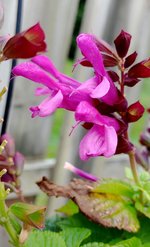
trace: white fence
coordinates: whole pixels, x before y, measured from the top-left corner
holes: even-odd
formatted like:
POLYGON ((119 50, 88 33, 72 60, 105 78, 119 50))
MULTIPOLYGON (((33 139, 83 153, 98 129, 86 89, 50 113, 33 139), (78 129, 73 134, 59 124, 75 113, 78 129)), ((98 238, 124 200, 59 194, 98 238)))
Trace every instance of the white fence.
MULTIPOLYGON (((26 155, 31 160, 26 165, 23 177, 23 189, 26 195, 32 195, 38 193, 38 189, 35 185, 31 186, 37 179, 43 175, 53 175, 52 179, 61 184, 66 182, 69 178, 69 172, 64 171, 63 166, 66 160, 87 169, 91 168, 94 173, 106 174, 104 167, 104 161, 102 158, 96 159, 90 163, 85 164, 79 160, 77 153, 78 145, 81 133, 77 132, 70 137, 68 135, 70 129, 74 121, 71 113, 66 113, 64 122, 62 124, 62 132, 60 140, 58 156, 51 160, 45 159, 45 153, 51 134, 51 130, 53 122, 53 117, 31 119, 28 107, 37 103, 37 98, 33 96, 35 87, 32 83, 22 78, 17 78, 15 81, 12 100, 8 120, 7 131, 15 137, 18 149, 26 155)), ((22 2, 22 7, 21 30, 24 30, 39 21, 46 32, 46 39, 48 46, 48 56, 50 56, 59 70, 63 71, 66 61, 71 42, 74 26, 79 5, 80 0, 26 0, 22 1, 18 0, 0 0, 3 2, 5 11, 5 19, 1 34, 15 34, 17 18, 17 4, 22 2)), ((150 0, 143 0, 139 1, 135 0, 86 0, 80 31, 81 32, 90 32, 95 34, 100 37, 112 42, 113 38, 123 29, 131 33, 133 38, 131 50, 138 49, 142 59, 149 53, 150 47, 149 43, 150 37, 150 0)), ((0 78, 4 84, 9 85, 10 72, 12 61, 8 61, 0 65, 0 78)), ((77 79, 82 81, 86 80, 89 75, 89 71, 78 68, 73 75, 77 79)), ((136 87, 136 92, 133 96, 132 90, 128 91, 129 98, 133 100, 139 96, 140 85, 136 87)), ((6 98, 1 102, 0 115, 3 116, 5 111, 6 98)), ((56 201, 51 199, 50 205, 51 213, 55 207, 56 201)), ((108 166, 111 168, 117 164, 115 162, 108 166)), ((112 171, 107 167, 107 174, 112 171)), ((77 51, 76 56, 80 56, 77 51)), ((117 165, 117 170, 120 168, 117 165)))

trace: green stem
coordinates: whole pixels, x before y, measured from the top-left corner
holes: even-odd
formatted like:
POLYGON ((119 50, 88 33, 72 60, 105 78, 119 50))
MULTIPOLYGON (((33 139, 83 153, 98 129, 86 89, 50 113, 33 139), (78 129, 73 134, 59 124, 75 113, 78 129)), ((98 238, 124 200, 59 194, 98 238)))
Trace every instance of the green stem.
POLYGON ((135 182, 139 187, 140 183, 138 176, 137 169, 136 168, 135 155, 134 151, 130 151, 128 154, 129 156, 130 164, 133 176, 135 182))
POLYGON ((9 220, 9 218, 3 225, 5 229, 10 237, 11 241, 12 239, 12 244, 16 247, 21 247, 20 243, 19 245, 19 240, 17 234, 9 220))
POLYGON ((11 223, 8 215, 8 211, 7 207, 5 203, 6 195, 5 186, 4 188, 4 183, 0 181, 0 223, 4 228, 7 232, 11 240, 11 243, 16 247, 21 247, 20 243, 19 245, 19 240, 17 232, 16 232, 11 223))

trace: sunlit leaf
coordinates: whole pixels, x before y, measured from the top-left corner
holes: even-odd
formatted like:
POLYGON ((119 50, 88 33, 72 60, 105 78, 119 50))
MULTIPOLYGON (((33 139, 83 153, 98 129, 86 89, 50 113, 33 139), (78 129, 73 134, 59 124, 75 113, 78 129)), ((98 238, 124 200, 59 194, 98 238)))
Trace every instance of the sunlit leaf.
POLYGON ((118 195, 125 196, 131 198, 133 197, 134 192, 131 186, 127 183, 126 182, 115 179, 106 179, 102 181, 98 186, 94 187, 93 192, 102 193, 106 193, 118 195))
POLYGON ((118 244, 111 246, 114 247, 142 247, 142 243, 141 243, 140 239, 139 239, 135 237, 119 242, 118 244))
POLYGON ((142 202, 141 204, 138 200, 135 204, 135 207, 136 209, 147 217, 150 218, 150 204, 148 205, 142 205, 142 202))
POLYGON ((79 212, 79 208, 78 207, 72 200, 68 200, 66 204, 55 211, 62 213, 63 213, 68 216, 75 214, 79 212))

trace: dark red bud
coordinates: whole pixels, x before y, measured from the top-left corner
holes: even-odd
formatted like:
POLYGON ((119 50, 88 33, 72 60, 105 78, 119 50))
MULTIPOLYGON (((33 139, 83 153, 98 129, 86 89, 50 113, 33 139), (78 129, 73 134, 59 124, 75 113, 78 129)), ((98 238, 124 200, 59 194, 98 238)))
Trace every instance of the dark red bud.
POLYGON ((102 54, 104 66, 107 67, 113 67, 118 65, 118 60, 115 58, 111 56, 104 54, 102 54))
POLYGON ((85 122, 82 126, 86 129, 91 129, 93 127, 93 123, 89 123, 85 122))
POLYGON ((132 66, 128 72, 129 77, 140 78, 149 78, 150 76, 150 59, 146 60, 145 60, 137 64, 136 63, 133 67, 132 66))
POLYGON ((92 65, 86 58, 82 58, 84 59, 81 59, 79 63, 84 66, 87 67, 92 67, 92 65))
POLYGON ((130 45, 131 37, 132 37, 129 33, 125 32, 122 30, 121 32, 114 41, 117 52, 120 58, 121 56, 121 58, 125 57, 128 51, 130 45))
POLYGON ((108 54, 114 57, 117 57, 117 54, 116 53, 108 43, 103 40, 99 39, 100 40, 96 39, 95 38, 95 42, 97 46, 100 51, 100 52, 108 54))
POLYGON ((126 57, 124 65, 125 69, 126 68, 130 67, 135 61, 137 56, 137 52, 135 52, 131 54, 127 57, 126 57))
POLYGON ((6 183, 10 183, 10 184, 14 182, 15 182, 13 176, 7 172, 7 173, 2 176, 1 180, 6 183))
POLYGON ((109 75, 113 82, 115 82, 119 81, 119 77, 117 73, 113 71, 107 71, 109 75))
POLYGON ((34 56, 39 52, 45 51, 46 49, 46 44, 44 40, 45 39, 45 35, 44 32, 40 26, 38 22, 37 24, 33 26, 27 30, 23 32, 17 34, 8 40, 5 46, 4 45, 3 54, 4 58, 7 59, 14 58, 12 59, 21 58, 29 58, 34 56))
POLYGON ((140 79, 135 78, 131 78, 127 75, 129 74, 126 74, 124 80, 124 85, 129 87, 133 87, 135 85, 139 82, 140 82, 140 79))
POLYGON ((144 108, 140 103, 139 101, 138 101, 134 103, 128 107, 126 115, 126 121, 129 122, 135 122, 141 118, 143 114, 145 109, 144 108))

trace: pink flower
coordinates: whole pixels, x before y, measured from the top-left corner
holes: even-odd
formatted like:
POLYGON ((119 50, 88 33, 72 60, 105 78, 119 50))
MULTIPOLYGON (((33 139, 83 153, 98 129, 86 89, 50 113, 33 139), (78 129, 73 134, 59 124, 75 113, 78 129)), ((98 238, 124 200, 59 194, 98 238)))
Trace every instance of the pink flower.
MULTIPOLYGON (((116 104, 119 100, 119 98, 118 91, 113 82, 106 71, 104 67, 103 59, 99 48, 101 45, 100 43, 95 36, 90 34, 82 33, 77 38, 77 44, 81 51, 81 52, 86 60, 87 61, 91 64, 94 70, 96 78, 97 78, 97 85, 93 85, 93 80, 92 82, 90 81, 87 86, 91 87, 93 86, 95 90, 93 90, 92 95, 93 98, 101 98, 101 100, 109 105, 110 105, 116 104)), ((78 90, 81 90, 83 86, 81 84, 81 89, 79 87, 78 90)))
POLYGON ((40 117, 44 117, 51 114, 58 108, 64 108, 68 110, 75 111, 76 107, 82 100, 87 101, 91 103, 94 102, 94 98, 98 97, 99 98, 104 96, 108 92, 109 86, 109 82, 105 76, 100 82, 97 76, 95 76, 88 80, 83 83, 81 83, 59 72, 55 67, 50 59, 42 55, 40 55, 35 57, 29 61, 16 66, 13 70, 13 74, 17 76, 22 76, 34 81, 45 86, 42 88, 37 88, 36 95, 48 95, 48 97, 37 106, 31 107, 30 109, 32 112, 32 117, 39 115, 40 117))
POLYGON ((91 128, 83 138, 80 143, 79 150, 80 158, 83 160, 87 160, 91 157, 95 157, 97 156, 104 155, 105 157, 109 157, 115 154, 116 149, 118 140, 117 135, 117 131, 119 131, 120 127, 119 123, 115 118, 106 116, 100 114, 99 111, 87 102, 86 101, 82 101, 78 106, 75 113, 75 117, 77 121, 80 121, 88 123, 92 123, 93 125, 91 128))

